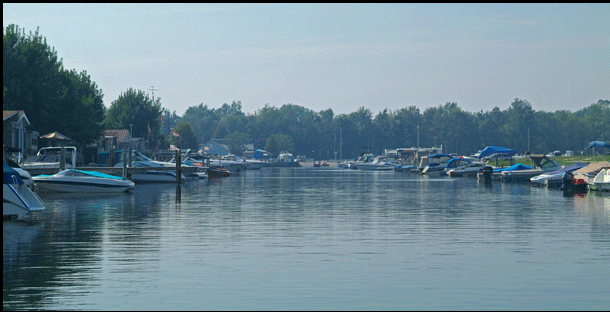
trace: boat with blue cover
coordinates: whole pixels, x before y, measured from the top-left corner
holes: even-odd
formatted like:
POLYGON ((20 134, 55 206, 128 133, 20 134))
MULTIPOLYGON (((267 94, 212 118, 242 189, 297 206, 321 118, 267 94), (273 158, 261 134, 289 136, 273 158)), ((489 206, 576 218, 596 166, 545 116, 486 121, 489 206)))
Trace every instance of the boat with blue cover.
POLYGON ((41 175, 33 177, 37 190, 53 192, 70 193, 101 193, 124 192, 131 190, 135 187, 134 182, 124 178, 106 174, 95 171, 86 171, 74 169, 65 169, 53 175, 41 175))

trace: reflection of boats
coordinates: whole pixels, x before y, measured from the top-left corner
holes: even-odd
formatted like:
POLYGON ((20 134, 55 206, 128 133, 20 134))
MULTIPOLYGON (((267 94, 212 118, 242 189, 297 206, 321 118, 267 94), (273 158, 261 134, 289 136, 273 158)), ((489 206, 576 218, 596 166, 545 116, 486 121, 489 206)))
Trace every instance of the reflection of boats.
POLYGON ((134 182, 124 178, 106 174, 95 171, 87 171, 72 169, 65 169, 53 175, 40 175, 32 178, 38 189, 52 192, 71 193, 110 193, 125 192, 133 189, 135 186, 134 182))
MULTIPOLYGON (((143 173, 133 173, 131 176, 131 180, 137 183, 176 183, 177 181, 176 170, 150 170, 143 173)), ((181 174, 181 181, 185 180, 185 176, 181 174)))
POLYGON ((61 162, 62 149, 65 149, 65 168, 72 168, 76 167, 77 151, 76 147, 70 146, 66 147, 46 147, 42 148, 38 151, 37 155, 28 157, 24 162, 22 166, 24 170, 36 169, 51 168, 60 168, 61 162))
POLYGON ((604 191, 610 191, 610 167, 606 167, 601 170, 600 171, 593 179, 592 182, 594 186, 597 190, 604 191))
POLYGON ((588 165, 588 163, 577 163, 570 165, 554 171, 546 173, 540 174, 529 179, 534 184, 552 186, 560 187, 562 185, 564 176, 568 172, 572 172, 588 165))
POLYGON ((502 171, 502 179, 507 182, 525 182, 530 181, 531 178, 546 172, 551 172, 560 169, 561 167, 556 161, 552 159, 545 155, 529 155, 529 157, 534 163, 536 167, 532 169, 518 170, 502 171))
POLYGON ((44 204, 40 198, 25 185, 20 176, 19 173, 10 167, 7 163, 3 161, 3 216, 17 216, 17 218, 22 218, 32 212, 40 211, 45 209, 44 204))

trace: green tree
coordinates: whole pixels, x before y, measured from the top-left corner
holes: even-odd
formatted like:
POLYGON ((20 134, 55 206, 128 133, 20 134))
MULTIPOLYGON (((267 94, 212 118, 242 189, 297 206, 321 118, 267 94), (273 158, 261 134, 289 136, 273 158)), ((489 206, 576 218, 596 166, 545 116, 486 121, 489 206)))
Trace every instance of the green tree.
POLYGON ((78 73, 74 70, 65 70, 56 52, 37 31, 28 35, 16 25, 10 25, 3 30, 3 110, 21 110, 25 111, 32 125, 32 129, 45 133, 57 131, 72 138, 80 146, 100 138, 105 110, 103 103, 103 94, 85 71, 78 73))
POLYGON ((278 133, 280 134, 273 135, 269 137, 266 144, 264 149, 269 152, 273 155, 279 155, 279 153, 285 151, 293 153, 295 148, 292 138, 288 135, 282 133, 278 133))
POLYGON ((245 144, 247 144, 248 140, 248 136, 246 133, 238 132, 237 131, 225 137, 225 141, 227 145, 229 148, 230 152, 236 155, 242 155, 245 149, 245 144))
POLYGON ((181 149, 186 149, 188 148, 198 150, 198 144, 192 126, 187 122, 181 122, 172 130, 177 133, 181 137, 179 138, 173 135, 170 140, 175 146, 181 149))
POLYGON ((133 132, 132 137, 141 137, 147 139, 149 134, 148 131, 149 124, 151 129, 150 140, 149 147, 156 146, 160 138, 160 128, 161 124, 160 117, 162 113, 160 98, 156 98, 154 102, 144 91, 131 88, 120 94, 117 100, 113 101, 105 116, 104 123, 106 129, 130 129, 131 123, 133 132))

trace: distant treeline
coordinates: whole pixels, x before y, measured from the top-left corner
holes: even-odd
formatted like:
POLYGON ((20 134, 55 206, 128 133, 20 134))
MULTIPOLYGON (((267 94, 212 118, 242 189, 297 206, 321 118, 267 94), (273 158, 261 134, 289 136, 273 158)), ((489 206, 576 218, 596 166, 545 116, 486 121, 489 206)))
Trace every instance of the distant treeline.
POLYGON ((591 140, 610 141, 610 101, 602 100, 576 112, 561 110, 554 112, 534 111, 530 103, 516 98, 505 111, 495 107, 491 111, 474 113, 463 111, 455 102, 425 109, 422 113, 415 105, 393 111, 386 109, 375 115, 369 108, 360 107, 355 113, 335 115, 331 109, 316 112, 298 105, 286 104, 279 108, 267 105, 252 114, 241 113, 241 102, 226 103, 220 109, 211 109, 202 104, 188 108, 181 118, 174 115, 173 123, 189 123, 200 142, 213 138, 230 138, 239 137, 252 139, 255 148, 266 148, 268 138, 281 133, 290 138, 294 144, 293 154, 321 159, 334 158, 334 152, 341 153, 344 158, 353 158, 367 149, 376 154, 383 153, 384 149, 419 146, 424 147, 441 147, 446 153, 472 154, 488 145, 503 146, 516 149, 523 153, 529 148, 530 153, 546 153, 558 150, 563 152, 567 150, 582 151, 591 140))
POLYGON ((316 112, 298 105, 286 104, 279 107, 267 105, 252 114, 243 114, 239 101, 214 109, 202 104, 188 108, 182 116, 163 108, 160 98, 151 99, 145 92, 129 88, 106 109, 102 101, 103 93, 84 71, 66 70, 54 50, 38 32, 27 34, 14 25, 9 25, 3 31, 3 110, 24 110, 32 124, 31 128, 44 134, 56 131, 68 136, 81 146, 98 139, 105 129, 133 129, 133 136, 148 139, 150 148, 166 148, 170 143, 182 148, 198 148, 200 144, 212 138, 223 139, 234 154, 241 154, 245 143, 253 143, 254 147, 268 150, 276 156, 282 150, 319 159, 339 157, 352 158, 365 151, 380 154, 383 150, 404 147, 441 147, 446 153, 471 154, 489 145, 503 146, 524 152, 545 153, 556 150, 583 150, 587 143, 594 140, 610 141, 610 101, 602 100, 576 112, 561 110, 554 112, 534 111, 530 103, 516 98, 505 111, 495 107, 489 112, 464 112, 457 104, 452 102, 420 111, 415 105, 393 111, 386 109, 376 114, 364 106, 352 113, 335 115, 331 109, 316 112))

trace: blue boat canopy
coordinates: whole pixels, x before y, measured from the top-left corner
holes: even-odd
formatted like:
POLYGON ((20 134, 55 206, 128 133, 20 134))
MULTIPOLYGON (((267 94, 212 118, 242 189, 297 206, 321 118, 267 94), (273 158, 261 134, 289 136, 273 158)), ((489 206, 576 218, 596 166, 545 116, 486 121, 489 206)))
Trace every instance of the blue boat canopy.
POLYGON ((446 154, 431 154, 433 155, 429 155, 428 158, 435 158, 446 157, 453 158, 453 156, 446 154))
POLYGON ((591 141, 587 147, 587 148, 600 147, 605 147, 610 148, 610 144, 603 141, 591 141))
POLYGON ((12 168, 5 162, 3 160, 3 184, 24 184, 23 180, 21 178, 18 172, 12 168))
POLYGON ((572 172, 579 169, 589 165, 589 163, 574 163, 574 164, 567 166, 552 172, 547 173, 545 173, 549 175, 554 174, 565 172, 572 172))
POLYGON ((494 154, 504 154, 512 156, 519 152, 515 149, 509 149, 504 147, 492 146, 487 146, 486 148, 482 150, 478 157, 480 159, 486 156, 488 156, 494 154))
POLYGON ((533 169, 533 167, 518 163, 514 165, 509 167, 497 169, 494 169, 493 172, 511 171, 520 170, 533 169))

